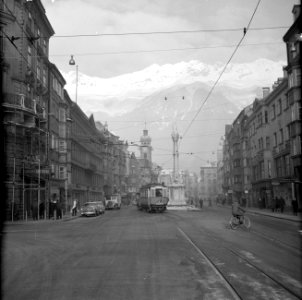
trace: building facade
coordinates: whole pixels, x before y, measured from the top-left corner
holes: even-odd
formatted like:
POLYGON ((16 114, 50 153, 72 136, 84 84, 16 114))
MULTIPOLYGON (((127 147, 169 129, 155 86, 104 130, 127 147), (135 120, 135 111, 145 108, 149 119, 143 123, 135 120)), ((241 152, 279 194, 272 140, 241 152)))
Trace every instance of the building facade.
POLYGON ((49 96, 48 77, 48 70, 49 66, 48 55, 49 40, 54 31, 47 18, 41 1, 9 1, 1 2, 1 46, 3 99, 2 104, 4 129, 5 133, 4 140, 5 153, 7 165, 6 174, 6 186, 8 193, 6 204, 6 217, 11 220, 30 217, 37 219, 45 216, 45 204, 47 200, 47 178, 48 174, 47 155, 47 108, 49 96))
POLYGON ((300 90, 301 82, 301 70, 298 62, 300 57, 298 35, 302 31, 297 27, 300 19, 300 6, 294 6, 293 12, 294 16, 294 23, 283 38, 287 47, 288 64, 284 69, 284 77, 276 80, 271 89, 267 87, 263 88, 263 97, 254 101, 252 105, 244 109, 232 124, 226 127, 223 156, 224 190, 230 201, 235 198, 244 201, 246 205, 262 208, 270 208, 274 206, 274 198, 283 197, 286 207, 292 207, 292 201, 297 200, 301 209, 301 94, 300 90))
POLYGON ((291 183, 292 187, 292 199, 298 202, 299 209, 302 209, 302 204, 301 200, 302 192, 302 169, 301 146, 301 121, 302 117, 301 108, 301 60, 300 51, 302 26, 301 25, 301 5, 294 5, 292 12, 294 21, 292 25, 283 37, 283 41, 286 43, 287 57, 287 65, 285 69, 288 75, 288 90, 287 95, 290 114, 289 131, 291 143, 290 144, 291 151, 290 156, 294 173, 294 178, 291 183))
POLYGON ((200 196, 202 199, 204 204, 210 206, 213 204, 217 196, 217 167, 215 166, 208 166, 210 167, 205 166, 207 167, 201 167, 200 170, 200 196))

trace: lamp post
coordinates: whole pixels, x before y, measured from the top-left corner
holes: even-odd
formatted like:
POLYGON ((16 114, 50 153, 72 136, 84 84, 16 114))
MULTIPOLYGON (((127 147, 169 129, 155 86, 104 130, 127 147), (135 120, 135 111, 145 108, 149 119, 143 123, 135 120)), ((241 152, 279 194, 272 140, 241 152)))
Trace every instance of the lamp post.
POLYGON ((75 97, 75 101, 77 104, 77 100, 78 86, 78 64, 77 66, 73 57, 73 55, 71 55, 71 57, 69 61, 69 65, 76 65, 76 88, 75 97))

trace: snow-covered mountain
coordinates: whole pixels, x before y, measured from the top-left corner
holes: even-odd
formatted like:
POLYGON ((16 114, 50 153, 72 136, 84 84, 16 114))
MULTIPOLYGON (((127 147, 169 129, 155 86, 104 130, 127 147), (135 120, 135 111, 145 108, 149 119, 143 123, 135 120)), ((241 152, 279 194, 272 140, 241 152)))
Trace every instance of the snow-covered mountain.
MULTIPOLYGON (((97 110, 101 110, 110 115, 121 115, 135 109, 141 100, 145 97, 155 92, 181 84, 190 84, 196 82, 200 82, 205 83, 210 86, 216 81, 224 66, 223 62, 213 65, 209 65, 199 61, 194 60, 187 62, 181 62, 176 64, 156 65, 152 65, 145 69, 130 74, 126 74, 110 78, 105 78, 91 77, 79 72, 78 87, 78 103, 86 113, 91 113, 97 110)), ((232 96, 238 94, 238 90, 243 97, 248 96, 255 95, 257 88, 264 86, 270 86, 277 78, 282 76, 282 67, 286 63, 281 61, 275 62, 265 59, 259 59, 253 62, 241 64, 235 63, 229 65, 220 79, 217 88, 228 88, 225 95, 232 101, 232 96)), ((75 71, 63 74, 67 82, 66 88, 69 92, 71 97, 74 97, 75 87, 75 71)), ((244 104, 250 101, 248 98, 244 104)))
MULTIPOLYGON (((263 86, 271 86, 278 77, 282 77, 282 66, 286 63, 260 59, 254 62, 243 64, 230 64, 222 76, 211 96, 207 99, 208 93, 224 67, 224 64, 208 65, 198 61, 183 62, 173 65, 153 65, 138 72, 105 79, 79 74, 78 95, 78 103, 82 109, 88 116, 93 113, 95 121, 107 122, 110 130, 124 140, 135 143, 139 141, 143 128, 147 128, 152 139, 153 153, 153 161, 167 168, 172 167, 172 143, 171 136, 172 128, 176 127, 182 138, 180 145, 180 168, 198 172, 200 166, 216 158, 214 154, 224 133, 225 124, 230 124, 235 118, 243 107, 252 103, 263 86)), ((75 73, 68 73, 63 75, 67 82, 67 90, 72 98, 75 90, 75 73)))

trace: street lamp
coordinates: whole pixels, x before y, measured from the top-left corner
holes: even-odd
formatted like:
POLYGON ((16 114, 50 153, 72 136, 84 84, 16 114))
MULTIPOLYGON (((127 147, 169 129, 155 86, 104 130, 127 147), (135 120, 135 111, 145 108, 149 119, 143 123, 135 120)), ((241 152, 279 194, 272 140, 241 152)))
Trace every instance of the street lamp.
POLYGON ((76 65, 76 90, 75 97, 75 101, 77 104, 77 100, 78 86, 78 64, 77 66, 73 57, 73 55, 71 55, 71 57, 69 61, 69 65, 76 65))

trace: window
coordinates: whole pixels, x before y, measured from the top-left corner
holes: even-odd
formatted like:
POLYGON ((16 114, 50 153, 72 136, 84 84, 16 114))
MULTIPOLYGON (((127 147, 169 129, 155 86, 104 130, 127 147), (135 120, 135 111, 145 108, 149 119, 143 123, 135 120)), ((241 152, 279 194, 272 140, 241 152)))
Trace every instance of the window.
POLYGON ((272 120, 276 118, 276 111, 275 104, 273 104, 271 110, 271 118, 272 120))
POLYGON ((276 169, 277 177, 281 177, 282 175, 282 164, 281 157, 277 159, 276 160, 276 169))
POLYGON ((47 87, 47 83, 46 72, 46 68, 44 67, 43 69, 42 80, 44 87, 47 87))
POLYGON ((294 105, 291 106, 291 121, 301 120, 301 103, 299 102, 295 102, 294 105))
POLYGON ((260 164, 260 177, 261 179, 265 178, 264 162, 263 160, 260 164))
POLYGON ((293 155, 297 155, 301 154, 301 140, 300 136, 297 136, 293 141, 293 155))
POLYGON ((258 120, 258 126, 259 128, 262 124, 262 113, 259 113, 257 117, 258 118, 257 122, 258 120))
POLYGON ((43 39, 43 50, 46 55, 47 53, 47 43, 46 39, 43 39))
POLYGON ((286 155, 285 158, 285 176, 291 175, 290 174, 290 159, 289 155, 286 155))
POLYGON ((234 178, 234 183, 236 184, 240 184, 241 182, 241 177, 239 175, 235 175, 234 178))
POLYGON ((32 29, 33 23, 33 21, 32 16, 30 12, 28 12, 28 16, 29 28, 32 29))
POLYGON ((234 168, 240 167, 240 159, 236 159, 235 161, 234 159, 234 165, 233 163, 234 168))
POLYGON ((258 139, 258 146, 259 150, 262 150, 263 148, 263 138, 259 138, 261 139, 258 139))
POLYGON ((284 138, 283 133, 283 129, 280 129, 279 133, 280 139, 279 140, 279 144, 283 144, 284 138))
POLYGON ((245 157, 243 160, 243 167, 247 167, 247 159, 245 157))
POLYGON ((60 140, 59 143, 59 152, 64 152, 62 153, 66 152, 67 146, 66 141, 64 140, 60 140))
POLYGON ((66 171, 64 170, 66 170, 65 166, 59 166, 59 178, 62 179, 66 179, 66 171))
POLYGON ((297 69, 299 68, 295 69, 288 75, 289 88, 298 86, 298 88, 301 84, 301 69, 297 69))
POLYGON ((60 108, 59 111, 59 121, 62 122, 66 122, 66 114, 64 113, 66 113, 65 109, 60 108))
POLYGON ((282 102, 280 98, 278 101, 277 112, 277 114, 280 115, 282 111, 282 102))
POLYGON ((37 41, 38 45, 40 46, 41 41, 40 40, 41 32, 40 34, 40 30, 41 29, 37 28, 37 37, 39 37, 39 39, 37 41))
POLYGON ((267 124, 268 122, 268 113, 266 110, 264 115, 265 119, 265 123, 267 124))
POLYGON ((274 136, 274 141, 273 139, 274 143, 273 146, 276 147, 277 145, 277 134, 275 131, 274 136))
POLYGON ((51 149, 55 149, 55 139, 54 135, 51 135, 51 149))
POLYGON ((269 149, 270 147, 270 137, 266 137, 266 149, 269 149))
POLYGON ((272 172, 271 161, 268 161, 268 177, 271 178, 272 174, 272 172))
POLYGON ((36 67, 37 79, 40 80, 41 80, 41 72, 40 63, 41 62, 37 61, 37 69, 36 67))
POLYGON ((28 66, 31 67, 32 67, 32 51, 30 46, 28 46, 27 56, 28 66))
POLYGON ((289 140, 290 134, 290 127, 288 124, 285 128, 284 139, 285 141, 289 140))
POLYGON ((287 96, 285 98, 284 96, 284 101, 283 101, 284 103, 283 107, 284 105, 284 110, 287 110, 289 107, 289 97, 287 96))

